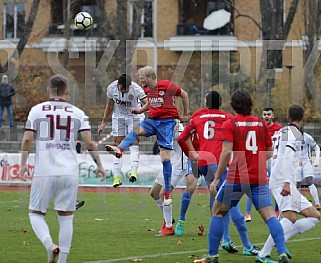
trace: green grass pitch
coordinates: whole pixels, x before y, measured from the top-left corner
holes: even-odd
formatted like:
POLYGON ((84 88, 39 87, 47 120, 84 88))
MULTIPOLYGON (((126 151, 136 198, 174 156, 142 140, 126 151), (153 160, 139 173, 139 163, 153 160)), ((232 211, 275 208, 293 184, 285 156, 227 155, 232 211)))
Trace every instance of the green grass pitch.
MULTIPOLYGON (((208 208, 208 194, 194 194, 187 216, 186 227, 184 235, 180 237, 175 236, 159 237, 155 236, 158 232, 162 224, 162 217, 158 208, 145 189, 137 193, 121 192, 113 193, 101 189, 93 193, 79 192, 78 197, 86 201, 85 205, 75 213, 74 224, 74 235, 71 250, 68 259, 68 263, 88 263, 129 262, 186 263, 193 262, 193 256, 201 257, 207 253, 207 234, 210 216, 208 208), (204 236, 198 236, 200 224, 205 227, 204 236)), ((0 209, 1 213, 0 236, 0 262, 11 263, 41 263, 46 262, 46 252, 40 242, 35 236, 29 223, 28 214, 28 205, 29 195, 28 191, 6 191, 0 191, 0 209)), ((293 237, 288 241, 288 247, 294 257, 290 263, 321 263, 321 224, 316 227, 307 233, 293 237)), ((247 224, 249 236, 252 243, 261 247, 268 234, 267 227, 259 217, 258 213, 252 210, 252 222, 247 224)), ((237 254, 229 254, 224 251, 220 250, 220 263, 249 262, 255 262, 254 257, 241 256, 242 245, 233 224, 230 225, 232 239, 241 251, 237 254)), ((47 220, 53 239, 57 244, 58 225, 55 211, 50 209, 47 216, 47 220)), ((177 193, 173 195, 173 215, 178 221, 181 194, 177 193)), ((272 256, 276 260, 276 254, 274 249, 272 256)), ((244 198, 241 203, 244 212, 244 198)))

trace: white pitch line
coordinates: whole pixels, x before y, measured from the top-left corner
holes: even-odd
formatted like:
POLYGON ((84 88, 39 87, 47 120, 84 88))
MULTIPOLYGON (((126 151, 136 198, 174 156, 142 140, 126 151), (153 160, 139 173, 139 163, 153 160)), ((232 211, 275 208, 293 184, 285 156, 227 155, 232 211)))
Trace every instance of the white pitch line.
MULTIPOLYGON (((194 253, 205 252, 209 251, 206 249, 201 249, 203 250, 191 251, 174 252, 168 253, 156 254, 140 256, 134 256, 123 258, 119 258, 108 260, 89 261, 84 263, 108 263, 115 262, 132 260, 136 258, 145 259, 143 258, 148 258, 163 257, 173 255, 187 254, 194 253)), ((307 238, 295 239, 287 241, 287 243, 291 243, 302 242, 308 241, 321 240, 321 237, 317 237, 313 238, 307 238)), ((264 243, 256 243, 258 244, 253 244, 256 245, 264 245, 264 243)))

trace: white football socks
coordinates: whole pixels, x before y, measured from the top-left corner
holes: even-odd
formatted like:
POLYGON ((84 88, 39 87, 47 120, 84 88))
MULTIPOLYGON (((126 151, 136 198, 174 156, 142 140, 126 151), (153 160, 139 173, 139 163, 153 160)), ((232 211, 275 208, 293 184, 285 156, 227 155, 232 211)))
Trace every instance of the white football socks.
POLYGON ((294 227, 286 234, 285 235, 286 240, 296 234, 301 234, 311 229, 316 226, 319 222, 319 220, 313 217, 308 217, 306 218, 302 218, 296 221, 293 225, 294 227))
POLYGON ((155 201, 155 202, 159 208, 162 214, 163 214, 163 201, 160 199, 156 200, 155 201))
POLYGON ((49 228, 45 220, 45 217, 46 216, 35 213, 29 213, 29 217, 31 225, 35 234, 37 237, 47 249, 51 248, 53 245, 52 239, 50 233, 49 228))
POLYGON ((168 228, 172 227, 172 204, 168 205, 164 205, 163 207, 163 211, 164 217, 166 223, 166 227, 168 228))
POLYGON ((73 221, 74 215, 66 216, 62 216, 58 215, 59 229, 59 247, 60 251, 59 255, 59 259, 58 263, 65 263, 70 250, 72 240, 73 232, 73 221))
POLYGON ((129 147, 130 153, 130 162, 131 170, 132 172, 136 172, 136 174, 138 169, 139 163, 139 147, 138 145, 134 145, 129 147))
MULTIPOLYGON (((280 222, 284 231, 285 242, 286 241, 291 237, 297 234, 301 234, 311 229, 316 226, 319 222, 319 220, 315 218, 311 217, 307 217, 309 218, 302 218, 298 220, 293 224, 291 221, 286 218, 282 218, 280 222)), ((275 244, 270 234, 264 246, 260 252, 259 255, 260 257, 264 257, 270 254, 275 244)))
POLYGON ((314 201, 315 205, 320 205, 319 197, 317 189, 315 185, 313 184, 309 186, 309 190, 314 201))
POLYGON ((114 155, 113 158, 113 170, 114 176, 121 176, 121 171, 123 162, 123 158, 116 158, 114 155))
MULTIPOLYGON (((273 239, 271 235, 269 235, 269 236, 263 247, 259 253, 259 257, 265 257, 271 254, 271 252, 275 244, 273 239)), ((294 225, 291 221, 286 218, 282 218, 282 219, 280 222, 282 226, 285 236, 285 240, 287 240, 286 235, 286 233, 292 230, 294 226, 294 225)))

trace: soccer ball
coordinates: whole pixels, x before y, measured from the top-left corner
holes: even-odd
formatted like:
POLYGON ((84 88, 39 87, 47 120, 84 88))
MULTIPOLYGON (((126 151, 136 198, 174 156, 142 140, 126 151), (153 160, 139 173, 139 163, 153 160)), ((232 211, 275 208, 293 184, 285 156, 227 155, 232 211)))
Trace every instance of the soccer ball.
POLYGON ((86 12, 80 12, 75 16, 74 21, 74 23, 78 29, 85 30, 89 29, 93 24, 93 20, 90 14, 86 12))

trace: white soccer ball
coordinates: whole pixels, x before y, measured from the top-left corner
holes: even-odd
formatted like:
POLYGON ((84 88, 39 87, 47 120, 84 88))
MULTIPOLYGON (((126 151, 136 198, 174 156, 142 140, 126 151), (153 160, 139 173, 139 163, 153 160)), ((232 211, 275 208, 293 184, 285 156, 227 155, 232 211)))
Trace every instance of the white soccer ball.
POLYGON ((82 30, 86 30, 92 27, 93 23, 93 21, 92 17, 89 13, 85 12, 80 12, 75 16, 74 21, 74 22, 77 28, 82 30))

